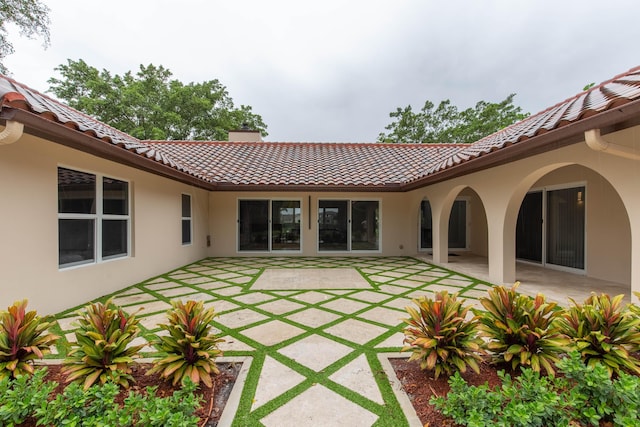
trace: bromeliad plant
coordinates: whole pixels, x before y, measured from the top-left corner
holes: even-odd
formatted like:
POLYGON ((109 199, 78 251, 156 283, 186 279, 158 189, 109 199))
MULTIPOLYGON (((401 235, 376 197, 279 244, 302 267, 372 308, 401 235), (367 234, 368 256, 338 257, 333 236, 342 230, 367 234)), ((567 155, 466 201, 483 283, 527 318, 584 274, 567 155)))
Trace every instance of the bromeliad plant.
POLYGON ((213 386, 211 378, 211 373, 220 373, 215 363, 215 358, 222 355, 222 351, 218 348, 218 344, 224 341, 211 332, 211 322, 216 315, 215 310, 211 308, 205 309, 203 302, 189 301, 185 303, 181 301, 172 301, 173 308, 168 311, 168 324, 159 325, 161 329, 167 331, 169 335, 161 336, 153 343, 158 352, 155 356, 159 358, 147 374, 160 373, 161 377, 172 380, 174 386, 188 378, 196 384, 202 381, 209 389, 213 386))
POLYGON ((623 294, 612 298, 606 294, 597 295, 593 294, 581 304, 571 299, 572 305, 565 313, 560 322, 561 329, 572 341, 576 349, 581 355, 583 360, 589 367, 601 363, 606 367, 610 375, 616 375, 623 369, 640 375, 640 360, 631 356, 630 352, 640 347, 640 318, 622 304, 623 294))
POLYGON ((19 375, 31 375, 34 371, 32 360, 42 358, 50 352, 50 347, 59 337, 46 331, 54 324, 51 317, 39 317, 35 311, 26 312, 27 300, 22 300, 15 303, 4 311, 0 311, 0 379, 7 378, 14 378, 19 375))
POLYGON ((480 326, 481 334, 488 339, 486 347, 492 354, 492 358, 495 363, 509 363, 512 369, 528 367, 537 372, 543 368, 550 376, 555 373, 554 366, 560 355, 566 351, 570 341, 560 332, 558 321, 561 311, 556 309, 556 303, 546 302, 544 295, 538 294, 535 298, 517 293, 519 282, 516 282, 509 290, 502 286, 496 286, 488 291, 488 296, 479 299, 486 311, 475 311, 480 317, 480 326))
POLYGON ((131 342, 136 338, 140 331, 138 325, 139 321, 134 314, 128 314, 116 306, 110 300, 105 303, 97 303, 91 304, 83 311, 78 312, 80 319, 78 320, 79 328, 75 333, 77 343, 71 343, 72 349, 63 363, 63 371, 67 376, 67 382, 82 381, 85 391, 98 380, 102 383, 112 381, 126 388, 132 380, 130 365, 143 345, 131 346, 131 342))
POLYGON ((470 320, 466 318, 471 306, 463 306, 464 300, 458 301, 457 294, 449 295, 447 291, 442 291, 435 294, 435 298, 431 299, 425 296, 413 300, 417 308, 405 307, 411 318, 403 320, 409 325, 404 330, 405 337, 402 351, 413 350, 409 360, 420 360, 420 367, 424 370, 434 371, 435 379, 443 373, 450 375, 456 371, 466 372, 467 367, 471 367, 474 371, 479 372, 478 362, 480 358, 481 345, 482 341, 477 334, 478 316, 473 316, 470 320))

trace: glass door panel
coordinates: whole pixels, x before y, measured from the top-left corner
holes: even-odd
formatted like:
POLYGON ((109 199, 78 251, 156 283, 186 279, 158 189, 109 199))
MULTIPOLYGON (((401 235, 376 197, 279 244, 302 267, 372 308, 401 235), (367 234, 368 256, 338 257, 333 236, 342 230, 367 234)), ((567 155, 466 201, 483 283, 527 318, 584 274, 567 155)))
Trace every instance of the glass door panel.
POLYGON ((538 263, 542 263, 543 235, 543 195, 542 191, 528 193, 524 198, 519 211, 516 229, 516 258, 538 263))
POLYGON ((351 250, 379 250, 378 209, 378 201, 353 201, 351 208, 352 219, 351 224, 351 250))
POLYGON ((430 203, 427 199, 421 202, 420 221, 420 249, 432 249, 432 217, 430 203))
POLYGON ((319 225, 319 236, 318 243, 320 251, 348 251, 348 201, 344 200, 319 200, 319 207, 318 217, 319 225))
POLYGON ((456 200, 453 204, 449 220, 448 243, 449 249, 467 249, 467 204, 466 200, 456 200))
POLYGON ((272 245, 272 250, 291 250, 296 251, 300 250, 300 232, 301 210, 300 201, 272 201, 272 245))
POLYGON ((239 251, 269 251, 269 220, 269 202, 266 200, 239 200, 239 251))
POLYGON ((546 263, 577 269, 584 269, 585 237, 585 205, 586 197, 585 186, 565 189, 547 191, 547 248, 546 263))

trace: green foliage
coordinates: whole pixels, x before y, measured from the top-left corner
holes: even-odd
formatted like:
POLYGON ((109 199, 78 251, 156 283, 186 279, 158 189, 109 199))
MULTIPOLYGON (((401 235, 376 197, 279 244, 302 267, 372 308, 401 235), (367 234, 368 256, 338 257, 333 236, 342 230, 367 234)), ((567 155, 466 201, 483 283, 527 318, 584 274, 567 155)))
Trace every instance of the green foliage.
POLYGON ((0 311, 0 379, 6 377, 15 377, 19 375, 32 374, 34 370, 31 363, 34 359, 41 358, 50 351, 49 347, 59 338, 55 335, 45 333, 54 324, 50 317, 41 318, 35 311, 26 312, 27 300, 16 302, 5 311, 0 311))
POLYGON ((594 363, 588 366, 584 364, 579 352, 574 351, 558 363, 558 367, 568 381, 566 400, 572 402, 573 416, 576 420, 593 425, 599 425, 600 421, 609 421, 618 426, 639 426, 640 419, 638 411, 640 407, 640 378, 623 372, 615 380, 611 379, 607 367, 600 363, 594 363))
POLYGON ((498 285, 488 291, 489 296, 479 299, 486 311, 475 311, 480 317, 480 329, 482 333, 488 340, 487 347, 492 353, 494 362, 501 363, 510 363, 512 370, 521 367, 531 367, 535 372, 543 369, 550 374, 554 373, 553 364, 559 360, 559 355, 565 352, 570 341, 562 335, 557 324, 561 311, 556 311, 556 303, 546 303, 544 295, 538 294, 535 298, 517 293, 518 282, 509 289, 498 285))
POLYGON ((14 52, 13 45, 9 42, 7 24, 14 24, 19 30, 21 35, 31 39, 38 35, 44 39, 43 44, 46 48, 50 43, 49 28, 49 8, 44 4, 38 0, 3 0, 0 3, 0 74, 7 74, 8 70, 2 63, 3 59, 14 52))
POLYGON ((445 415, 453 419, 456 423, 468 426, 477 427, 502 426, 506 427, 531 426, 568 426, 570 421, 563 396, 559 392, 564 384, 563 380, 551 377, 541 376, 539 372, 525 368, 517 379, 513 380, 509 375, 500 370, 499 375, 502 382, 502 387, 492 391, 487 384, 480 386, 470 386, 457 373, 449 379, 451 389, 446 398, 442 397, 432 398, 431 403, 445 415))
POLYGON ((37 369, 32 375, 19 375, 13 379, 7 377, 0 379, 0 425, 5 426, 19 425, 32 415, 40 408, 46 408, 49 394, 55 389, 57 383, 43 381, 47 373, 47 368, 37 369))
POLYGON ((79 328, 75 333, 77 343, 71 343, 72 348, 64 362, 63 372, 67 374, 67 382, 84 380, 84 389, 88 389, 92 384, 98 380, 102 383, 112 381, 127 388, 131 379, 129 365, 143 345, 129 346, 139 333, 138 320, 134 315, 130 315, 118 308, 109 300, 105 303, 97 303, 88 305, 84 311, 80 311, 79 328))
POLYGON ((580 304, 571 299, 572 306, 566 310, 559 322, 559 326, 564 333, 571 338, 574 346, 580 353, 586 364, 590 366, 601 363, 606 367, 610 375, 617 374, 624 369, 640 375, 640 361, 628 354, 640 345, 640 318, 622 304, 623 295, 619 295, 613 298, 605 294, 598 295, 593 294, 580 304))
POLYGON ((172 301, 173 308, 168 312, 168 324, 161 324, 160 328, 168 332, 168 336, 160 336, 154 345, 159 352, 155 355, 160 358, 155 361, 152 369, 147 374, 159 373, 164 379, 173 379, 174 385, 188 377, 197 385, 201 380, 207 387, 212 387, 211 373, 220 373, 215 363, 215 358, 222 355, 222 351, 218 349, 218 344, 223 341, 211 333, 211 327, 210 323, 216 315, 213 308, 205 309, 203 302, 189 301, 185 303, 178 301, 172 301))
POLYGON ((441 101, 437 107, 430 101, 426 101, 420 112, 413 112, 411 104, 404 108, 398 108, 388 115, 395 120, 384 128, 390 133, 379 133, 378 142, 401 143, 473 143, 518 121, 527 117, 528 113, 523 113, 521 108, 512 104, 515 94, 511 94, 500 103, 491 103, 484 101, 478 102, 474 107, 461 111, 448 100, 441 101))
POLYGON ((49 78, 50 91, 69 105, 139 139, 150 140, 227 140, 229 130, 239 129, 244 124, 266 136, 266 126, 260 116, 252 112, 250 106, 243 105, 236 108, 224 85, 217 80, 185 84, 172 78, 171 71, 161 66, 141 66, 137 73, 127 72, 123 75, 113 75, 107 70, 100 71, 81 60, 75 61, 69 60, 55 69, 63 75, 61 79, 49 78))
POLYGON ((198 419, 194 414, 201 403, 201 399, 194 394, 196 385, 189 382, 180 390, 165 398, 157 397, 155 393, 155 388, 149 387, 145 396, 137 392, 130 392, 121 407, 114 400, 120 390, 117 384, 110 382, 102 384, 96 384, 86 389, 77 383, 73 383, 66 387, 63 393, 58 395, 46 405, 41 407, 33 414, 38 421, 38 425, 56 425, 93 427, 116 426, 137 426, 141 427, 164 426, 184 427, 197 425, 198 419))
POLYGON ((479 373, 478 359, 482 341, 477 337, 477 315, 466 321, 470 308, 462 305, 463 301, 457 301, 457 294, 449 295, 445 290, 435 294, 435 298, 431 299, 424 296, 413 300, 418 309, 411 307, 406 308, 411 318, 403 320, 409 325, 404 329, 405 345, 402 351, 413 350, 410 360, 420 360, 420 367, 424 370, 433 370, 436 378, 444 372, 448 375, 456 371, 465 372, 468 366, 479 373))

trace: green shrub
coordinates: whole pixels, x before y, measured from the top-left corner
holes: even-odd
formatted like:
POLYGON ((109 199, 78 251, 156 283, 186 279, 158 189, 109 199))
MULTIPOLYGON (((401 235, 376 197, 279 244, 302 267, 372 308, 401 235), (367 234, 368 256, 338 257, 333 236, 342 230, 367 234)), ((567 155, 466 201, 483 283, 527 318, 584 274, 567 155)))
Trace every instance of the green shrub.
POLYGON ((205 309, 202 301, 188 301, 184 304, 180 301, 172 301, 173 308, 168 311, 168 324, 160 324, 160 328, 168 332, 167 336, 160 336, 153 344, 158 351, 156 355, 159 359, 154 362, 154 366, 149 370, 148 374, 160 373, 161 377, 173 380, 174 385, 189 377, 197 385, 201 380, 207 387, 212 387, 211 373, 220 373, 215 363, 215 358, 222 355, 222 351, 218 349, 218 344, 223 341, 215 336, 211 331, 210 323, 216 315, 213 308, 205 309))
POLYGON ((559 322, 562 331, 571 338, 572 342, 586 364, 592 366, 601 363, 606 367, 610 375, 617 375, 620 371, 627 370, 640 375, 640 361, 628 354, 640 345, 640 318, 634 314, 622 304, 623 295, 619 295, 613 298, 605 294, 598 295, 593 294, 581 305, 572 300, 572 305, 564 314, 559 322))
POLYGON ((34 371, 33 375, 19 375, 13 379, 7 377, 0 379, 0 425, 5 426, 19 425, 32 415, 40 408, 46 408, 49 394, 55 389, 57 383, 43 381, 47 373, 47 368, 42 368, 34 371))
POLYGON ((64 362, 63 372, 67 375, 67 381, 83 381, 83 388, 87 389, 98 380, 102 383, 112 381, 127 388, 132 379, 129 366, 135 356, 144 345, 130 346, 131 342, 139 334, 138 319, 112 304, 110 300, 103 304, 99 302, 88 306, 85 310, 78 313, 81 317, 78 321, 79 328, 75 333, 77 343, 71 343, 72 348, 64 362))
POLYGON ((62 394, 57 395, 49 404, 38 409, 34 414, 39 425, 54 425, 94 427, 114 426, 159 427, 184 427, 197 425, 199 419, 194 414, 201 404, 201 398, 194 394, 196 385, 187 380, 183 388, 166 397, 159 397, 155 395, 156 388, 148 387, 146 396, 138 392, 130 391, 121 407, 113 401, 120 391, 119 386, 111 381, 103 384, 95 384, 86 389, 76 382, 67 386, 62 394))
POLYGON ((570 421, 567 409, 567 404, 559 390, 566 384, 561 379, 543 376, 529 368, 524 368, 521 375, 515 380, 503 371, 498 373, 503 385, 494 391, 486 384, 479 386, 470 386, 456 373, 449 381, 451 389, 446 398, 442 397, 432 398, 430 402, 445 415, 453 419, 456 423, 467 426, 478 427, 501 426, 505 427, 554 426, 568 426, 570 421))
POLYGON ((466 321, 470 308, 462 305, 463 301, 457 301, 457 294, 449 295, 445 290, 435 294, 435 298, 422 297, 412 300, 418 308, 406 307, 411 318, 403 320, 409 325, 404 330, 405 337, 403 351, 412 350, 412 354, 409 360, 420 360, 420 369, 432 371, 437 379, 443 372, 449 375, 456 371, 465 372, 468 366, 479 373, 478 361, 480 360, 481 340, 477 335, 477 315, 466 321))
POLYGON ((39 317, 35 311, 26 312, 27 300, 16 302, 5 311, 0 311, 0 379, 7 377, 15 378, 20 375, 32 374, 34 370, 32 364, 33 359, 42 358, 50 351, 50 346, 54 344, 58 337, 52 334, 45 333, 53 324, 52 317, 39 317))
POLYGON ((480 328, 482 335, 488 339, 487 348, 492 354, 493 361, 497 363, 509 363, 512 369, 523 367, 529 367, 535 371, 543 369, 548 373, 553 375, 555 362, 559 360, 559 356, 566 351, 570 342, 561 332, 558 326, 557 321, 561 313, 556 307, 555 303, 545 301, 545 297, 539 293, 535 298, 518 293, 519 281, 508 290, 503 286, 496 286, 488 291, 489 296, 481 298, 480 301, 486 311, 476 310, 476 314, 480 315, 480 328))
POLYGON ((574 419, 597 426, 602 421, 612 422, 617 426, 635 426, 640 425, 638 410, 640 406, 640 377, 621 372, 617 379, 612 380, 606 366, 601 363, 593 363, 587 366, 583 363, 580 353, 573 351, 565 358, 558 362, 558 368, 569 382, 565 400, 572 402, 572 412, 574 419))

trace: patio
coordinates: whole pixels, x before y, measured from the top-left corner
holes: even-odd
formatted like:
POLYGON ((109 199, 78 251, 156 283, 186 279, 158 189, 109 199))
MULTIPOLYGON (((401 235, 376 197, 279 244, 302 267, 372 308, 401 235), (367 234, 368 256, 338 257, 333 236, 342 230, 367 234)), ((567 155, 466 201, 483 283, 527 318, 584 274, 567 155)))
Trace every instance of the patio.
MULTIPOLYGON (((399 352, 402 345, 404 309, 414 297, 441 290, 459 293, 475 305, 491 285, 487 282, 409 257, 301 257, 239 258, 209 258, 134 285, 112 295, 114 303, 133 313, 142 308, 139 314, 144 337, 138 338, 143 343, 157 333, 172 299, 201 300, 220 314, 214 321, 215 330, 227 341, 221 346, 226 357, 251 357, 251 362, 234 417, 233 425, 275 427, 305 425, 393 426, 412 425, 383 371, 385 367, 381 355, 399 352)), ((58 315, 59 333, 67 342, 75 340, 73 333, 74 312, 82 307, 76 307, 58 315)), ((64 357, 64 342, 55 357, 64 357)), ((232 418, 227 418, 219 425, 230 425, 232 418)), ((151 347, 144 347, 143 352, 151 352, 151 347)))

